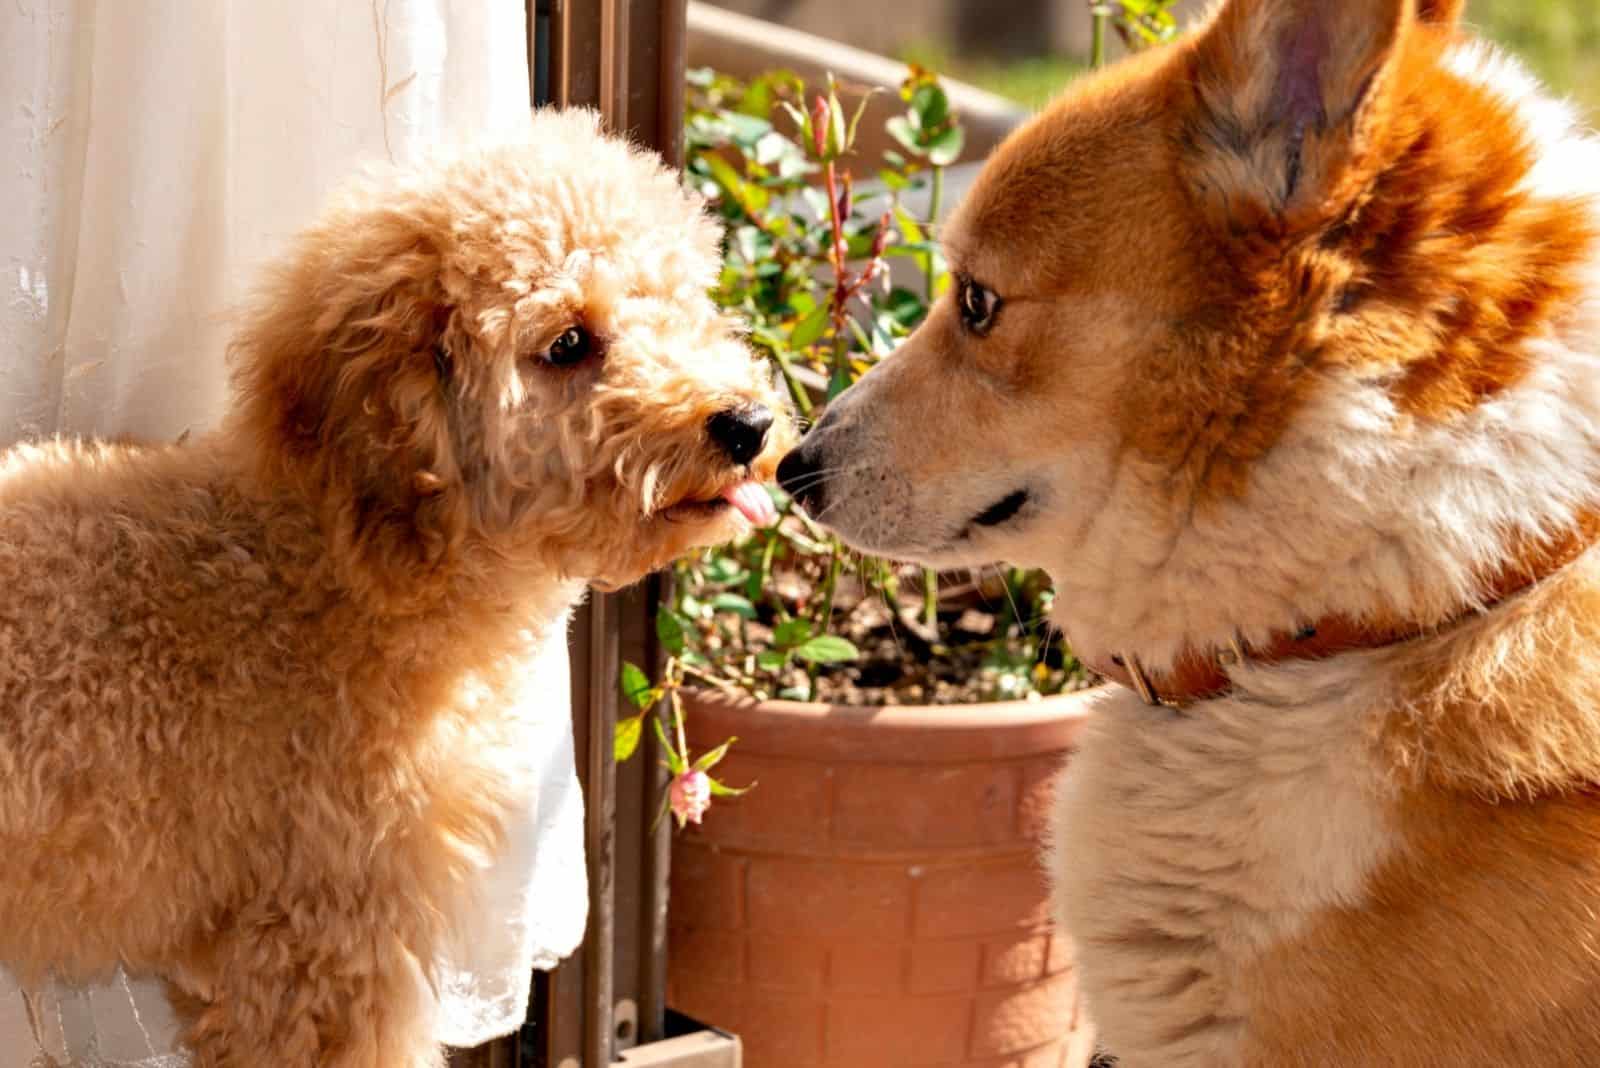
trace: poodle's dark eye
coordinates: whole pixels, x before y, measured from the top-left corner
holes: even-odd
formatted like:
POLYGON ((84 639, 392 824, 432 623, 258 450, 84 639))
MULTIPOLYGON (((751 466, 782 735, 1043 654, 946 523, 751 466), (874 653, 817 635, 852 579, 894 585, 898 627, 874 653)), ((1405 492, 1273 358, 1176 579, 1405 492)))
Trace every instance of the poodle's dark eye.
POLYGON ((545 355, 546 362, 559 367, 571 366, 583 361, 594 349, 592 336, 583 327, 574 325, 563 332, 550 346, 545 355))
POLYGON ((992 327, 1002 303, 995 293, 972 279, 962 279, 958 293, 959 309, 962 321, 967 329, 980 336, 987 334, 992 327))

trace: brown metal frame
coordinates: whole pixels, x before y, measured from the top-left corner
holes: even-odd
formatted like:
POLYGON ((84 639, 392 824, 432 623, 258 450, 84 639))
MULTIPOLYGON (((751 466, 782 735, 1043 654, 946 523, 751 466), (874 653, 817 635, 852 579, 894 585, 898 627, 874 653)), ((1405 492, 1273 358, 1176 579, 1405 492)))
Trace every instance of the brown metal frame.
MULTIPOLYGON (((618 668, 624 658, 648 668, 660 664, 652 620, 663 582, 657 578, 618 594, 596 595, 577 614, 571 631, 572 703, 579 775, 585 790, 590 899, 589 924, 582 952, 552 973, 537 975, 528 1024, 522 1035, 457 1055, 456 1063, 481 1068, 601 1068, 626 1053, 625 1063, 680 1068, 739 1068, 738 1040, 709 1031, 675 1037, 665 1002, 667 894, 671 827, 654 819, 665 776, 654 732, 645 731, 641 755, 619 769, 610 756, 618 708, 618 668)), ((608 128, 659 152, 674 166, 681 165, 688 0, 527 0, 531 98, 534 104, 596 107, 608 128)))

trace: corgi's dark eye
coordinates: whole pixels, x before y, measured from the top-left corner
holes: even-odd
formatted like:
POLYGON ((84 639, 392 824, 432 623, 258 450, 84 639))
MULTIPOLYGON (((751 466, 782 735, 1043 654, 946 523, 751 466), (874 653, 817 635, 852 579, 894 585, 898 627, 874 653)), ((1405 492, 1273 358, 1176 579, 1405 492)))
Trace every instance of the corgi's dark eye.
POLYGON ((592 335, 583 327, 574 325, 562 333, 550 346, 544 355, 545 361, 554 366, 563 367, 572 366, 581 362, 589 356, 595 347, 592 335))
POLYGON ((962 279, 959 286, 958 299, 961 319, 967 329, 980 336, 987 334, 992 327, 1002 303, 995 293, 972 279, 962 279))

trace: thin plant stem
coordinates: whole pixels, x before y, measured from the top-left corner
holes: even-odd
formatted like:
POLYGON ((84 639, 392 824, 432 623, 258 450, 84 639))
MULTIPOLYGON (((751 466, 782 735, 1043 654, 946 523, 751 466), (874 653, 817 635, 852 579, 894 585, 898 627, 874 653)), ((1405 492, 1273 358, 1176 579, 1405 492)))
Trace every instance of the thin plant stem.
POLYGON ((680 699, 677 690, 677 684, 675 683, 667 690, 674 720, 675 734, 677 740, 680 759, 687 765, 689 758, 689 750, 687 744, 685 722, 680 699))
POLYGON ((775 346, 772 350, 782 376, 800 415, 808 421, 813 417, 813 405, 806 387, 797 378, 791 365, 787 354, 775 346))
MULTIPOLYGON (((937 265, 938 255, 934 247, 934 238, 939 222, 943 196, 944 167, 934 166, 931 173, 930 203, 927 224, 927 234, 929 241, 926 278, 926 303, 930 310, 935 300, 938 277, 937 265)), ((933 568, 923 568, 923 618, 925 626, 935 633, 938 625, 939 575, 933 568)))
POLYGON ((927 234, 929 241, 926 278, 926 303, 931 308, 935 298, 938 278, 937 263, 937 252, 933 246, 936 229, 939 225, 943 197, 944 175, 944 167, 934 166, 931 173, 930 203, 927 224, 927 234))
POLYGON ((734 683, 688 665, 683 665, 684 674, 726 692, 739 693, 739 687, 734 683))
MULTIPOLYGON (((842 562, 841 547, 837 540, 832 540, 829 565, 824 584, 824 598, 819 618, 819 632, 825 632, 831 629, 831 619, 836 589, 842 562)), ((808 684, 808 700, 815 701, 817 697, 817 680, 820 666, 812 662, 807 668, 808 684)))
POLYGON ((848 304, 851 294, 850 279, 846 261, 847 249, 838 188, 837 168, 832 160, 825 164, 824 176, 829 205, 831 236, 828 259, 834 276, 834 286, 830 301, 830 314, 834 331, 832 370, 835 381, 847 380, 849 343, 848 324, 848 304))
POLYGON ((1092 29, 1090 63, 1091 69, 1098 69, 1105 64, 1106 30, 1113 13, 1111 5, 1103 0, 1095 0, 1091 3, 1092 29))
POLYGON ((1026 572, 1020 568, 1010 568, 1005 575, 1005 583, 1009 607, 1013 623, 1024 629, 1029 621, 1025 619, 1021 607, 1026 581, 1026 572))
POLYGON ((773 562, 778 542, 778 535, 774 532, 768 536, 760 558, 759 581, 758 591, 767 589, 770 581, 773 562))

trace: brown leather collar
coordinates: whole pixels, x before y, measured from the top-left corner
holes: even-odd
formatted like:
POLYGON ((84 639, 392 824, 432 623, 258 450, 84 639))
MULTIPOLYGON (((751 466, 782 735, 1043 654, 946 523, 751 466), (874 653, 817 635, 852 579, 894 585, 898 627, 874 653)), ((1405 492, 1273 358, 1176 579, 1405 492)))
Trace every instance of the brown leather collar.
POLYGON ((1274 632, 1265 642, 1251 646, 1234 639, 1222 649, 1202 653, 1190 647, 1181 652, 1169 670, 1157 673, 1144 668, 1134 653, 1124 653, 1102 660, 1088 660, 1088 667, 1106 678, 1136 691, 1148 704, 1177 708, 1226 695, 1233 687, 1228 669, 1245 661, 1264 666, 1294 660, 1315 660, 1357 650, 1374 650, 1431 635, 1485 612, 1573 562, 1600 539, 1600 511, 1584 514, 1568 533, 1549 541, 1527 540, 1511 553, 1510 559, 1485 582, 1481 602, 1434 626, 1405 623, 1366 622, 1339 615, 1329 615, 1297 630, 1274 632))

